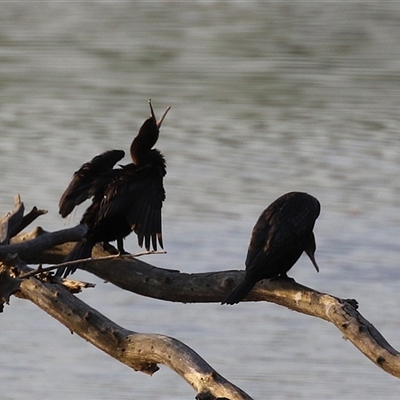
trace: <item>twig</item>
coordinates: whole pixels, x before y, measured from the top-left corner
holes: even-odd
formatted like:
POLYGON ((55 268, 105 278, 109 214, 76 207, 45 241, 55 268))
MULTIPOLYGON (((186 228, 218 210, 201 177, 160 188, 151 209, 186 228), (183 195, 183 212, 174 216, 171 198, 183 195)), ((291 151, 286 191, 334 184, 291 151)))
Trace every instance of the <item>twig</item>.
MULTIPOLYGON (((73 260, 65 262, 59 264, 43 268, 40 264, 37 269, 31 271, 26 273, 19 276, 19 279, 25 279, 42 273, 52 271, 64 267, 79 264, 84 264, 89 262, 93 260, 92 258, 84 258, 86 259, 73 260)), ((157 254, 166 254, 166 251, 149 251, 145 252, 137 253, 133 254, 113 255, 96 258, 99 260, 110 260, 118 258, 132 258, 139 257, 144 255, 157 254)))
POLYGON ((151 251, 147 251, 136 253, 131 255, 132 258, 140 257, 145 255, 162 254, 166 254, 168 253, 164 250, 160 251, 153 250, 149 250, 151 251))
POLYGON ((38 209, 35 205, 30 212, 24 216, 20 225, 17 230, 13 233, 12 237, 13 237, 19 233, 28 226, 35 220, 40 216, 43 215, 47 214, 47 210, 38 209))
MULTIPOLYGON (((88 262, 92 260, 92 258, 86 258, 84 259, 74 260, 65 262, 55 265, 48 267, 43 268, 40 264, 37 269, 27 272, 19 276, 20 279, 26 279, 39 274, 46 272, 48 272, 59 269, 59 268, 73 265, 78 264, 83 264, 88 262)), ((101 259, 106 260, 112 259, 120 257, 119 255, 109 255, 111 256, 106 256, 101 258, 101 259)))

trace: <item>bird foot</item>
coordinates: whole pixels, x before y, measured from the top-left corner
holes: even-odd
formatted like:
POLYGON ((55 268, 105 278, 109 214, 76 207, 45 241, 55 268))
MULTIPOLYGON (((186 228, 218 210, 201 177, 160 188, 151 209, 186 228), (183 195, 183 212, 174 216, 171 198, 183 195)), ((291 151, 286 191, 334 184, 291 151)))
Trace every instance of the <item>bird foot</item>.
POLYGON ((123 249, 114 247, 113 245, 108 242, 103 242, 103 249, 109 253, 113 255, 122 256, 129 255, 131 254, 123 249))
POLYGON ((155 250, 148 250, 146 251, 141 252, 133 254, 132 253, 132 257, 137 257, 145 255, 160 254, 166 254, 167 252, 163 250, 159 251, 155 250))
POLYGON ((119 250, 108 242, 103 242, 103 249, 107 252, 113 255, 117 255, 120 254, 119 250))

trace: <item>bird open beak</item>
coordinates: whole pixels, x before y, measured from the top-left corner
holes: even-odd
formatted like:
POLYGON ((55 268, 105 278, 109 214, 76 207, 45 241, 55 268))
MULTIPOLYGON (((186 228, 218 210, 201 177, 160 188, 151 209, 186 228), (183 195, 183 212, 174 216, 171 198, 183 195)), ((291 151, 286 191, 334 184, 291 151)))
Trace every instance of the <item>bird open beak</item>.
MULTIPOLYGON (((171 107, 169 105, 166 110, 162 116, 156 123, 158 128, 160 128, 161 125, 171 107)), ((155 114, 152 106, 151 99, 149 99, 149 104, 151 113, 151 117, 155 120, 156 120, 155 114)))

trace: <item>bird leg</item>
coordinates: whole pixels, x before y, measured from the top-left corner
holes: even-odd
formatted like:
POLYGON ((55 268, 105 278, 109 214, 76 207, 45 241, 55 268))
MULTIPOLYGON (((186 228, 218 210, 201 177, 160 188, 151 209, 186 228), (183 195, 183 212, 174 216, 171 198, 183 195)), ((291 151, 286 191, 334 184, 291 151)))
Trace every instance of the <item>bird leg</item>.
POLYGON ((118 240, 117 238, 117 247, 119 251, 119 255, 122 256, 122 255, 126 255, 131 254, 125 250, 123 246, 123 238, 119 238, 118 240))
POLYGON ((103 249, 107 252, 113 255, 118 255, 118 256, 130 254, 129 252, 125 251, 125 249, 123 247, 123 239, 117 239, 117 248, 116 248, 111 244, 108 242, 103 242, 103 249))

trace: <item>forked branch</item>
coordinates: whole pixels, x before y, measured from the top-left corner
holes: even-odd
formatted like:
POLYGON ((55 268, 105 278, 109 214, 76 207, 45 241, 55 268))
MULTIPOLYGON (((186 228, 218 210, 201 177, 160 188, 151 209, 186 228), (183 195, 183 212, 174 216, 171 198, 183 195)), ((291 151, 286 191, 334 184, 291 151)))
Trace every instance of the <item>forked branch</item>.
MULTIPOLYGON (((195 389, 198 394, 198 398, 227 398, 233 400, 239 400, 252 399, 247 394, 221 376, 193 350, 178 340, 164 335, 137 333, 123 328, 80 300, 61 285, 47 282, 32 277, 22 281, 17 295, 30 300, 71 330, 103 351, 137 371, 151 375, 159 369, 157 365, 159 363, 166 365, 178 374, 195 389)), ((25 264, 19 261, 13 267, 24 274, 30 270, 25 264)))
MULTIPOLYGON (((159 335, 147 335, 128 331, 120 327, 77 299, 61 286, 53 283, 44 283, 34 278, 23 280, 19 293, 33 301, 68 327, 111 355, 135 369, 148 373, 156 372, 156 363, 164 363, 183 376, 202 395, 209 393, 211 397, 250 398, 246 394, 225 380, 193 351, 174 339, 159 335), (181 364, 177 362, 175 356, 179 353, 180 358, 185 354, 181 364)), ((348 340, 373 362, 388 373, 400 378, 400 361, 399 352, 390 345, 373 325, 364 318, 357 310, 358 306, 355 300, 338 298, 303 286, 293 281, 276 279, 272 281, 267 280, 256 285, 244 301, 264 301, 276 303, 298 312, 319 318, 334 324, 348 340)), ((220 302, 226 295, 243 277, 243 271, 223 271, 210 273, 188 274, 173 270, 161 269, 130 256, 113 258, 94 258, 83 263, 81 267, 87 271, 122 288, 144 296, 168 301, 189 303, 193 302, 220 302)), ((38 229, 24 235, 19 235, 13 239, 11 245, 0 247, 0 258, 8 252, 18 252, 26 263, 60 263, 71 247, 69 240, 78 240, 85 233, 84 226, 51 233, 38 229), (54 243, 59 243, 57 247, 49 248, 54 243)), ((110 255, 97 245, 92 256, 99 257, 110 255)), ((9 291, 3 296, 7 298, 9 291)))
MULTIPOLYGON (((378 366, 387 372, 400 378, 400 361, 399 352, 388 343, 376 328, 357 311, 357 301, 341 299, 301 285, 295 282, 278 279, 257 284, 244 301, 266 301, 278 304, 298 312, 319 318, 332 323, 340 330, 345 338, 351 342, 367 357, 378 366)), ((110 259, 96 258, 82 264, 82 268, 89 272, 126 290, 145 296, 173 302, 193 303, 220 302, 226 295, 243 277, 243 271, 225 271, 195 274, 189 274, 173 270, 158 268, 143 261, 129 256, 110 259)), ((51 250, 47 251, 46 256, 60 261, 64 253, 60 249, 53 255, 51 250)), ((97 246, 95 255, 100 257, 106 254, 101 248, 97 246)), ((69 247, 65 247, 66 254, 69 247)), ((37 259, 38 255, 33 256, 37 259)))

